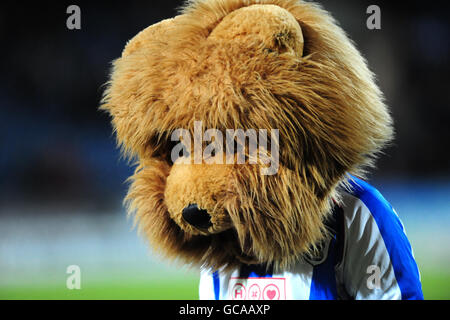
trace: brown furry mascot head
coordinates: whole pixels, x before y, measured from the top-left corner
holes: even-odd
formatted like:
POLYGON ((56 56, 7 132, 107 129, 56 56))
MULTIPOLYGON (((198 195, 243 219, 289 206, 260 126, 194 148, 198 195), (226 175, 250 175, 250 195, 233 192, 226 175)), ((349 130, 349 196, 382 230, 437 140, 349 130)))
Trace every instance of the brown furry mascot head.
MULTIPOLYGON (((381 94, 363 58, 331 16, 317 5, 296 0, 193 0, 188 2, 180 15, 148 27, 131 40, 114 66, 102 108, 110 113, 118 141, 126 155, 137 160, 137 166, 127 198, 130 212, 135 213, 136 222, 152 246, 170 258, 180 258, 187 263, 215 268, 232 268, 241 263, 266 263, 282 269, 313 252, 327 235, 325 225, 333 201, 339 201, 339 188, 348 178, 347 174, 361 175, 363 169, 371 165, 374 157, 392 137, 391 120, 381 94), (272 157, 277 149, 278 162, 276 174, 263 174, 261 169, 268 166, 261 156, 254 162, 248 147, 240 148, 236 138, 236 150, 244 150, 244 161, 224 161, 224 152, 211 152, 208 156, 195 159, 208 143, 204 133, 210 128, 224 133, 228 130, 279 132, 278 140, 256 146, 257 150, 272 157), (175 145, 182 146, 183 156, 174 156, 175 145), (172 141, 175 132, 183 132, 179 143, 172 141)), ((216 135, 211 141, 221 146, 216 135)))

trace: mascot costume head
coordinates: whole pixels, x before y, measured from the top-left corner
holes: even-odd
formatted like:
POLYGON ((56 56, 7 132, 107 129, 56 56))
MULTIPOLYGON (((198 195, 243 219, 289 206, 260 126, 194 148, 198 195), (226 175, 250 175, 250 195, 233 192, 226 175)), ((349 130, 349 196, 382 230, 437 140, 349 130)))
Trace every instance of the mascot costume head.
MULTIPOLYGON (((264 264, 282 270, 309 256, 313 256, 328 235, 326 224, 334 204, 341 202, 341 192, 351 175, 360 176, 371 166, 376 155, 392 138, 391 118, 373 76, 364 59, 332 17, 317 4, 295 0, 191 0, 185 5, 180 15, 148 27, 128 42, 120 58, 115 61, 102 106, 111 116, 117 139, 125 155, 136 161, 137 165, 126 200, 140 230, 153 248, 170 258, 180 259, 186 263, 219 270, 233 269, 241 265, 264 264), (250 133, 268 132, 268 137, 257 135, 257 145, 253 150, 234 135, 233 147, 244 155, 243 161, 229 161, 230 155, 223 142, 228 130, 242 130, 250 141, 250 133), (273 164, 275 171, 268 174, 262 170, 273 164), (212 128, 216 134, 208 134, 212 128)), ((236 152, 231 155, 236 160, 240 155, 236 152)))

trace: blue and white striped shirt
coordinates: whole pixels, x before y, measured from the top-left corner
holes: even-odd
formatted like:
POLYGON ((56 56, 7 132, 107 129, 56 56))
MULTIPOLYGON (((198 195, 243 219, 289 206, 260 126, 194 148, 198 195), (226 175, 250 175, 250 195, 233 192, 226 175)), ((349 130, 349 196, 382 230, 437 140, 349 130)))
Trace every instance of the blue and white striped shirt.
POLYGON ((272 300, 281 299, 296 300, 373 299, 379 300, 386 299, 423 299, 419 271, 403 226, 395 211, 376 189, 362 180, 352 177, 352 190, 344 193, 340 210, 335 210, 335 235, 324 247, 322 251, 323 259, 306 262, 299 262, 289 270, 274 274, 261 266, 243 266, 238 270, 228 273, 202 270, 199 289, 200 299, 230 300, 235 299, 262 300, 272 300))

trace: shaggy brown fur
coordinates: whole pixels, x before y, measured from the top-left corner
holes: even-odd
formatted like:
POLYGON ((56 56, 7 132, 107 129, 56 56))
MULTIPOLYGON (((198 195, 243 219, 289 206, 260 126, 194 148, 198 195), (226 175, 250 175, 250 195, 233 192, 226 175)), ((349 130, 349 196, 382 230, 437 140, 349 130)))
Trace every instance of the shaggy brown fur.
POLYGON ((346 172, 361 176, 363 169, 371 165, 375 156, 392 137, 391 119, 372 74, 358 51, 330 15, 316 4, 294 0, 194 0, 188 2, 180 15, 147 28, 129 42, 120 58, 116 60, 102 107, 110 113, 118 141, 126 155, 137 160, 138 164, 127 198, 130 212, 135 213, 136 223, 153 246, 169 258, 180 258, 187 263, 215 268, 225 267, 232 268, 243 262, 272 264, 277 268, 285 268, 313 251, 327 234, 323 223, 329 216, 332 200, 339 201, 339 187, 347 178, 346 172), (166 159, 171 150, 170 135, 175 129, 184 128, 193 132, 194 121, 202 121, 205 129, 271 129, 280 129, 280 169, 276 175, 264 176, 259 172, 262 165, 172 164, 166 159), (194 202, 210 214, 213 225, 206 231, 197 230, 185 222, 181 215, 182 209, 194 202))

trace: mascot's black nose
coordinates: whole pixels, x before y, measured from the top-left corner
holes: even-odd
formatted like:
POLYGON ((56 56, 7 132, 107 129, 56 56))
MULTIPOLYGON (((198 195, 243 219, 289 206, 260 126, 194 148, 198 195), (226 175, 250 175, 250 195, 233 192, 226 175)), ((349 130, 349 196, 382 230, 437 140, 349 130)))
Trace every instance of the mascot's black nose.
POLYGON ((206 210, 199 209, 197 205, 195 204, 190 204, 190 205, 183 209, 182 214, 183 217, 186 222, 193 226, 197 228, 204 229, 206 229, 212 225, 210 220, 210 216, 207 212, 206 210))

